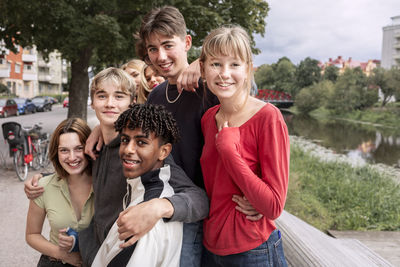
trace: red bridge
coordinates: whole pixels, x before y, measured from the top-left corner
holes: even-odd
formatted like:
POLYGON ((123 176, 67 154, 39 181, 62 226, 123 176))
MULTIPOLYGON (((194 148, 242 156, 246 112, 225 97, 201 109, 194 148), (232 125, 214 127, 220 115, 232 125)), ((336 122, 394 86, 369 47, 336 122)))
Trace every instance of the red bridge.
POLYGON ((272 90, 270 89, 258 89, 258 93, 255 98, 258 98, 266 102, 268 102, 273 104, 279 108, 287 108, 293 105, 294 102, 290 94, 284 92, 272 90))

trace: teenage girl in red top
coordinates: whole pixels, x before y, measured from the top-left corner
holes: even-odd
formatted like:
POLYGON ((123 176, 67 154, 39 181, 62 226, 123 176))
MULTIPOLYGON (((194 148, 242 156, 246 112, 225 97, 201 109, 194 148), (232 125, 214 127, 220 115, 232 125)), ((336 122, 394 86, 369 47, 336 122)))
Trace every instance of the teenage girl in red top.
POLYGON ((252 72, 253 67, 250 42, 247 34, 241 27, 234 26, 219 28, 211 32, 204 42, 200 59, 202 75, 209 89, 218 97, 220 104, 208 110, 202 117, 202 129, 205 141, 201 158, 201 163, 206 191, 210 200, 210 215, 204 222, 204 237, 203 242, 206 249, 202 261, 202 266, 286 266, 280 232, 275 228, 274 220, 280 216, 285 204, 288 183, 289 167, 289 141, 287 127, 279 110, 271 104, 263 102, 249 95, 253 77, 252 72), (237 195, 245 197, 261 218, 256 221, 238 210, 234 201, 237 195))

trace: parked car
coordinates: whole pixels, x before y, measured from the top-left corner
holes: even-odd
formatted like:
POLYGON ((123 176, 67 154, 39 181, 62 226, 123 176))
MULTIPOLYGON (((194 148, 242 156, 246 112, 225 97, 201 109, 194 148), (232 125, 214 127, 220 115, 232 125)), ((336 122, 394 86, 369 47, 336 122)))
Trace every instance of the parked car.
POLYGON ((17 116, 19 115, 18 106, 16 102, 12 99, 0 99, 0 115, 5 118, 11 115, 15 115, 17 116))
POLYGON ((36 112, 36 107, 34 103, 32 103, 32 100, 28 98, 14 98, 14 100, 17 104, 18 106, 18 110, 20 114, 32 113, 36 112))
POLYGON ((49 96, 36 96, 33 98, 44 98, 48 100, 52 105, 58 103, 58 100, 56 98, 49 96))
POLYGON ((58 100, 54 97, 49 97, 51 96, 48 97, 52 104, 57 104, 58 102, 58 100))
POLYGON ((32 101, 35 105, 36 107, 36 111, 46 111, 46 110, 50 111, 52 110, 52 106, 51 102, 48 98, 42 97, 36 97, 32 99, 32 101))
POLYGON ((69 106, 69 97, 66 97, 63 102, 63 107, 66 108, 69 106))

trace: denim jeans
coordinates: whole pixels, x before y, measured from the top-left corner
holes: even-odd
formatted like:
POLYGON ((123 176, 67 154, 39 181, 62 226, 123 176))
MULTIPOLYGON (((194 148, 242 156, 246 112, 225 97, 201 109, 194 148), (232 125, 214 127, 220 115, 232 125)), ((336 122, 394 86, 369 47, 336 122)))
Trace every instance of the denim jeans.
POLYGON ((242 253, 235 254, 224 256, 219 256, 214 254, 210 252, 205 248, 203 253, 202 264, 203 267, 222 267, 226 266, 239 267, 260 267, 269 266, 288 267, 284 255, 282 241, 280 231, 276 229, 271 234, 268 240, 256 248, 242 253))
POLYGON ((184 223, 183 228, 183 238, 181 254, 180 263, 180 267, 201 267, 202 251, 203 247, 202 243, 203 231, 203 221, 192 223, 184 223))

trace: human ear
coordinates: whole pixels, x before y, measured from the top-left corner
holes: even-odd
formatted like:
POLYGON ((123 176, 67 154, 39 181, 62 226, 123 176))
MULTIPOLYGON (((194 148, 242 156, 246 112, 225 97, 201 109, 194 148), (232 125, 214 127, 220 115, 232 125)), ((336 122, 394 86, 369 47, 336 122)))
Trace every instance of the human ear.
POLYGON ((172 149, 172 147, 171 143, 165 143, 167 144, 163 144, 160 148, 159 153, 159 158, 158 156, 159 161, 163 161, 170 153, 172 149))
POLYGON ((185 52, 188 52, 190 49, 192 45, 192 39, 191 35, 186 35, 185 38, 185 52))

